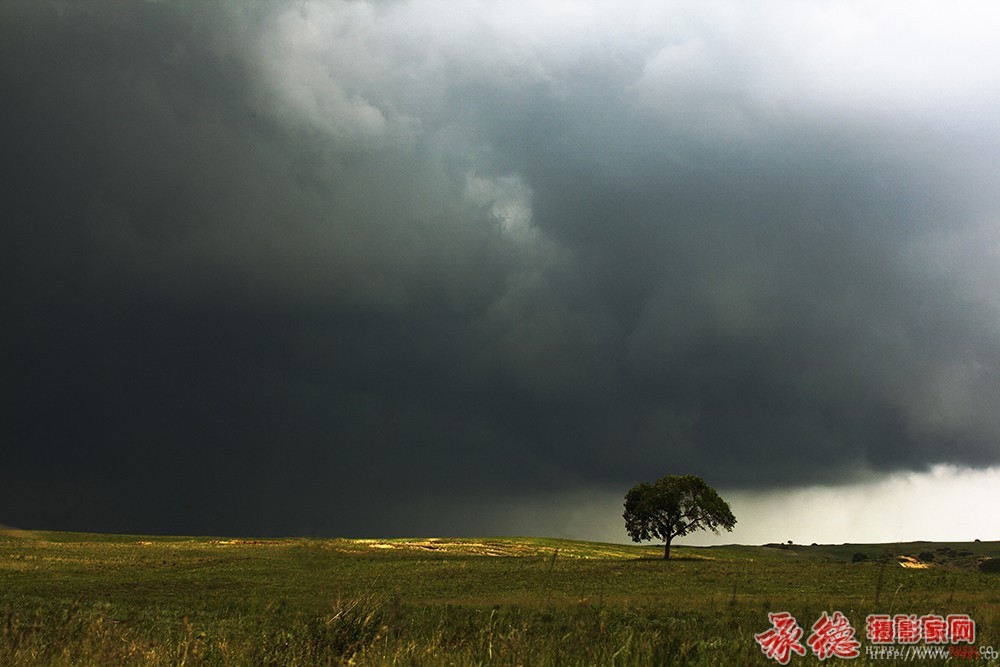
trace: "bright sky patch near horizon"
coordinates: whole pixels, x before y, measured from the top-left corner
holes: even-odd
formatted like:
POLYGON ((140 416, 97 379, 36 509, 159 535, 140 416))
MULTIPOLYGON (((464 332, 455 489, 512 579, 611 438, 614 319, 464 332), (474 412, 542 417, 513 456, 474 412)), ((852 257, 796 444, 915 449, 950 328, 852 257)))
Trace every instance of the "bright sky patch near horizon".
MULTIPOLYGON (((1000 539, 1000 524, 986 508, 992 507, 1000 479, 1000 468, 972 471, 937 465, 926 473, 899 473, 867 483, 783 489, 760 492, 719 490, 739 521, 732 532, 697 531, 677 540, 674 544, 694 546, 773 543, 822 544, 939 541, 971 542, 977 539, 988 541, 1000 539)), ((551 536, 618 543, 630 542, 621 525, 622 498, 611 493, 511 505, 506 511, 508 522, 502 529, 513 535, 520 529, 530 536, 551 536)))
POLYGON ((1000 44, 994 35, 1000 8, 988 1, 949 6, 928 2, 498 2, 291 0, 268 3, 12 1, 0 5, 0 84, 5 92, 0 173, 9 196, 0 233, 5 402, 0 425, 8 481, 0 487, 0 522, 19 527, 145 533, 359 536, 556 533, 618 541, 621 497, 631 485, 667 474, 698 473, 731 500, 739 522, 733 541, 866 541, 1000 537, 976 508, 996 506, 1000 430, 1000 44))

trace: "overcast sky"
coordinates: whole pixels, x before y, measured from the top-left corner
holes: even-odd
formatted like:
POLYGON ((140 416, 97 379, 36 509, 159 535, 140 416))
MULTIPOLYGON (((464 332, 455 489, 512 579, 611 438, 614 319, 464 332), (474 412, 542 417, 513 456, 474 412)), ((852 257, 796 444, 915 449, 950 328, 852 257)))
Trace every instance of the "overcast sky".
POLYGON ((981 511, 1000 500, 1000 48, 997 3, 801 2, 463 2, 74 2, 11 0, 0 5, 0 164, 4 211, 0 225, 3 370, 1 522, 19 527, 143 533, 366 536, 529 534, 626 540, 620 502, 630 485, 674 473, 697 473, 732 499, 739 525, 729 541, 876 541, 880 539, 1000 539, 1000 520, 981 511))

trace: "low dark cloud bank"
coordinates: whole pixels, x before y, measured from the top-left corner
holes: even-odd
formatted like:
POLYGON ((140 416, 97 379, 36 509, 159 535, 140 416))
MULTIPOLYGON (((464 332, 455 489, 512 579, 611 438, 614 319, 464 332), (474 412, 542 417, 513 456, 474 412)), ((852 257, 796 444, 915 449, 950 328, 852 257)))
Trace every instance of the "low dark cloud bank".
POLYGON ((945 463, 976 467, 1000 463, 1000 375, 998 111, 995 50, 972 9, 939 24, 920 14, 901 24, 849 4, 838 19, 804 3, 789 16, 756 16, 736 5, 613 8, 589 4, 555 17, 529 4, 470 4, 460 16, 435 3, 288 2, 249 10, 240 3, 47 3, 19 0, 0 6, 3 220, 0 226, 4 356, 0 520, 27 527, 144 532, 343 535, 490 532, 479 511, 510 499, 619 488, 669 472, 696 472, 729 489, 830 482, 945 463))

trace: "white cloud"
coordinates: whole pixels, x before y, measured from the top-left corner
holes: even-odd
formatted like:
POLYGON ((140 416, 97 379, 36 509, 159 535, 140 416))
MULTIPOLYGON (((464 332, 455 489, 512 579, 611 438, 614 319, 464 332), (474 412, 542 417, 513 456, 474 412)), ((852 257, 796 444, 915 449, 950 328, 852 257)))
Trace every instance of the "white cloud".
POLYGON ((996 128, 1000 99, 1000 43, 993 34, 1000 12, 996 3, 976 2, 944 7, 938 3, 908 3, 904 12, 896 2, 772 2, 748 4, 728 1, 531 3, 478 1, 460 5, 424 0, 386 4, 332 0, 310 0, 296 4, 274 18, 262 37, 256 55, 275 107, 343 140, 367 141, 397 131, 408 137, 422 128, 462 119, 462 87, 472 84, 511 92, 542 83, 555 95, 596 67, 621 66, 634 77, 628 90, 640 107, 670 123, 682 119, 706 130, 749 135, 758 119, 860 117, 894 125, 903 122, 960 136, 974 125, 979 136, 985 124, 996 128))
POLYGON ((505 233, 519 237, 530 235, 532 214, 531 201, 531 190, 517 174, 493 178, 474 175, 468 175, 466 183, 466 196, 474 205, 488 207, 491 214, 499 223, 505 233))
POLYGON ((995 123, 983 110, 1000 104, 1000 70, 992 64, 1000 61, 1000 46, 991 28, 1000 16, 996 3, 970 3, 946 7, 937 3, 908 3, 904 12, 896 2, 848 2, 674 3, 664 7, 652 25, 661 27, 659 48, 647 56, 643 75, 634 85, 635 94, 648 107, 664 111, 680 105, 696 114, 709 105, 732 112, 741 105, 753 112, 771 115, 798 114, 883 114, 887 117, 937 123, 956 118, 995 123))

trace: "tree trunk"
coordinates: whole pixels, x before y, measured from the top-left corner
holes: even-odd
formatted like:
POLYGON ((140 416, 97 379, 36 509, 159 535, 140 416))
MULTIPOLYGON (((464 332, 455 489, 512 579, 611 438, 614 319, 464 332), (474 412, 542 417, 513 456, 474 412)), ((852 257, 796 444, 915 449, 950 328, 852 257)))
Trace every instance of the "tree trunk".
POLYGON ((670 558, 670 539, 667 539, 665 543, 664 555, 664 559, 666 560, 670 558))

